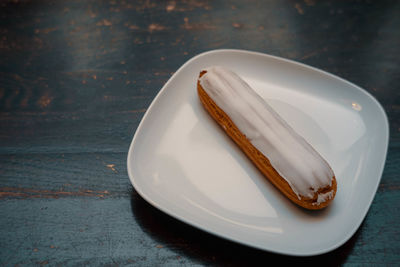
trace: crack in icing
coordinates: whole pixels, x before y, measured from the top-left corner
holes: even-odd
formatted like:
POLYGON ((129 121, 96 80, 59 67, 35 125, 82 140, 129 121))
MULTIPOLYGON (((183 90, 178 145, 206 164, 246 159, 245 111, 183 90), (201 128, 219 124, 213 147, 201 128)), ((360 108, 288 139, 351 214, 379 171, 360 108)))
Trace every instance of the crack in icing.
POLYGON ((312 205, 319 205, 324 202, 333 198, 334 192, 332 189, 331 191, 330 191, 326 193, 319 194, 316 202, 312 203, 312 205))
MULTIPOLYGON (((209 96, 230 118, 237 127, 256 148, 267 157, 274 168, 288 183, 299 199, 303 196, 311 198, 318 189, 332 185, 332 180, 334 173, 328 164, 317 151, 289 126, 289 124, 285 121, 243 80, 237 75, 231 71, 221 67, 215 66, 205 69, 207 71, 200 79, 200 84, 209 96)), ((318 197, 317 204, 321 203, 332 196, 327 193, 318 197)))

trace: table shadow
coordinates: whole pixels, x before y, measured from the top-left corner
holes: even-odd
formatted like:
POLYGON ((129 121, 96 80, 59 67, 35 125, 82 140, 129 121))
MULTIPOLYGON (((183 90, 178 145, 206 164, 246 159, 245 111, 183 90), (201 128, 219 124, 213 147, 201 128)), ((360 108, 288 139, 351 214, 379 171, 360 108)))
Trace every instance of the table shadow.
POLYGON ((272 253, 249 247, 217 237, 182 222, 168 215, 157 209, 148 203, 132 188, 131 199, 131 206, 134 218, 145 233, 155 240, 159 244, 176 252, 182 256, 180 257, 191 259, 202 264, 211 264, 227 266, 245 266, 266 263, 278 262, 281 264, 294 264, 300 261, 305 264, 324 264, 324 266, 337 266, 343 264, 352 251, 360 233, 362 224, 350 240, 340 247, 328 253, 316 256, 308 257, 300 257, 288 256, 272 253))

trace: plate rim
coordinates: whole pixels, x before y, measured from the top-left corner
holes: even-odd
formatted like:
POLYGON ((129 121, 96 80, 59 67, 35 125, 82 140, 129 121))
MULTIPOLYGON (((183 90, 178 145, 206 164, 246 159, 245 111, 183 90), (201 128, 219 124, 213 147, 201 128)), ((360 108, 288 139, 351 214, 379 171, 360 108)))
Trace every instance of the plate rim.
POLYGON ((154 207, 168 215, 184 223, 218 237, 243 245, 264 251, 284 255, 305 257, 308 256, 316 256, 330 252, 340 247, 348 241, 355 233, 359 228, 361 224, 364 220, 370 208, 380 183, 386 162, 390 136, 389 125, 389 121, 385 110, 375 97, 366 90, 351 82, 334 74, 328 72, 306 64, 293 60, 260 52, 238 49, 216 49, 203 52, 192 57, 179 67, 162 87, 150 104, 147 109, 134 133, 133 138, 129 147, 127 158, 127 170, 130 181, 136 192, 147 202, 154 207), (230 237, 211 230, 194 221, 189 220, 176 214, 169 209, 158 204, 149 197, 146 192, 143 192, 136 182, 133 167, 129 165, 133 158, 133 149, 138 139, 138 135, 142 130, 144 122, 149 115, 149 113, 158 100, 165 92, 172 80, 188 65, 202 57, 220 53, 230 53, 245 54, 270 58, 299 66, 328 76, 332 78, 336 79, 349 85, 370 99, 376 106, 383 116, 385 127, 385 143, 383 159, 379 167, 380 171, 379 179, 376 179, 375 189, 373 187, 373 194, 370 195, 368 203, 357 220, 355 227, 344 236, 341 241, 323 249, 315 249, 309 253, 292 251, 288 252, 273 248, 267 248, 230 237))

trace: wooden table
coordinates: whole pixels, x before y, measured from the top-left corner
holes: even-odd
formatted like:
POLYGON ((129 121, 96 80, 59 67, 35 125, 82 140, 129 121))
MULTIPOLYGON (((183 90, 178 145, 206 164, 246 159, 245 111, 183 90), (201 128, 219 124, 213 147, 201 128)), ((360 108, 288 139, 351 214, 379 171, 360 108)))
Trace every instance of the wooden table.
POLYGON ((364 264, 395 264, 400 262, 400 175, 400 1, 394 1, 247 1, 208 1, 196 0, 174 1, 51 1, 45 0, 31 1, 15 0, 0 2, 0 265, 49 265, 53 266, 80 265, 116 266, 134 264, 142 266, 207 265, 245 265, 277 261, 287 263, 364 264), (302 62, 340 76, 364 88, 382 104, 390 120, 390 144, 382 180, 369 212, 358 231, 345 245, 325 255, 303 258, 289 257, 256 250, 212 236, 169 217, 145 202, 130 185, 126 169, 126 158, 129 145, 142 116, 162 86, 181 65, 196 54, 217 48, 236 48, 262 52, 302 62))

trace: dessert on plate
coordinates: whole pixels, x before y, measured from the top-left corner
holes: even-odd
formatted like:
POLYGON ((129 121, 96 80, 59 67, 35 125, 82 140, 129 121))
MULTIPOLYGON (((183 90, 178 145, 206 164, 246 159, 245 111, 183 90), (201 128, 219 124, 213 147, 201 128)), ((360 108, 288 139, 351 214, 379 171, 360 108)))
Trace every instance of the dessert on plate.
POLYGON ((307 209, 322 209, 331 203, 335 196, 337 188, 337 183, 333 171, 325 159, 300 135, 262 98, 241 78, 230 70, 217 66, 212 66, 201 71, 197 83, 197 89, 200 100, 204 107, 212 117, 234 141, 255 165, 285 196, 298 205, 307 209))

